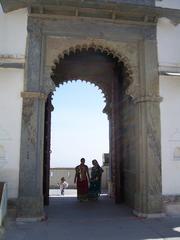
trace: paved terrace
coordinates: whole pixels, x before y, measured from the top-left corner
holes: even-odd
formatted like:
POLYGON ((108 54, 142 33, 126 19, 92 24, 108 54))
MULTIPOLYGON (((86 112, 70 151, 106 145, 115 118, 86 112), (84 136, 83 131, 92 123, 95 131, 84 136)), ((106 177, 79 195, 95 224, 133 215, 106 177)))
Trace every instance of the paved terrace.
POLYGON ((180 217, 168 217, 156 219, 148 219, 138 218, 132 215, 131 209, 123 205, 116 205, 106 196, 101 196, 100 200, 96 202, 91 201, 82 203, 78 202, 76 198, 72 196, 75 194, 70 190, 66 190, 65 195, 66 196, 60 197, 57 189, 51 193, 50 206, 46 208, 47 220, 40 222, 33 222, 29 223, 19 222, 15 222, 15 219, 9 217, 7 221, 7 229, 4 238, 6 240, 57 240, 55 239, 64 240, 139 240, 158 240, 162 239, 175 240, 180 239, 180 217))

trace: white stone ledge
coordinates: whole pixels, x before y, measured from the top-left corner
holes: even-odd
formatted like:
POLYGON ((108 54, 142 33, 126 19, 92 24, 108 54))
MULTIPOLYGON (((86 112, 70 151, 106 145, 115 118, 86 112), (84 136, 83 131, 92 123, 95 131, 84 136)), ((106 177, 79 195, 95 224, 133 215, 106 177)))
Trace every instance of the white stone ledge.
POLYGON ((25 55, 17 54, 0 54, 0 59, 7 61, 15 61, 13 60, 20 61, 24 61, 25 59, 25 55))
POLYGON ((20 69, 24 68, 25 61, 25 57, 24 56, 16 55, 0 55, 0 68, 15 68, 19 69, 20 67, 20 69))
POLYGON ((171 63, 166 63, 168 64, 159 65, 159 71, 160 75, 167 75, 165 74, 169 72, 172 73, 180 73, 180 63, 173 63, 175 64, 171 63))

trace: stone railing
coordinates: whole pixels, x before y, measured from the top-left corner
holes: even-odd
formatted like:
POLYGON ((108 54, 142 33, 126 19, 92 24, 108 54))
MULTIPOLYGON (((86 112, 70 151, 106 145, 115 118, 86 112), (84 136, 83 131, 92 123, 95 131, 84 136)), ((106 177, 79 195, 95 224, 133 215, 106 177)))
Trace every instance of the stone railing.
POLYGON ((0 226, 1 228, 5 215, 6 217, 7 209, 7 183, 0 182, 0 226))

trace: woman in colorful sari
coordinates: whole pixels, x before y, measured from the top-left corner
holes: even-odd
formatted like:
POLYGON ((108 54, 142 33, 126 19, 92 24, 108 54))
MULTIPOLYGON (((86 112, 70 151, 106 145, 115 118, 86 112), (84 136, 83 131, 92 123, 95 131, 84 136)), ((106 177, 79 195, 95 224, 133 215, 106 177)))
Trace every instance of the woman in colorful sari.
POLYGON ((90 179, 88 168, 85 164, 85 160, 83 157, 81 160, 81 164, 76 167, 75 169, 76 173, 75 174, 74 183, 76 183, 77 187, 77 198, 81 201, 87 201, 88 199, 88 182, 90 179))
POLYGON ((91 172, 90 186, 89 191, 89 195, 88 193, 89 199, 96 200, 97 200, 100 195, 101 191, 101 178, 103 171, 103 170, 99 165, 97 161, 97 160, 94 159, 92 162, 93 166, 91 172))

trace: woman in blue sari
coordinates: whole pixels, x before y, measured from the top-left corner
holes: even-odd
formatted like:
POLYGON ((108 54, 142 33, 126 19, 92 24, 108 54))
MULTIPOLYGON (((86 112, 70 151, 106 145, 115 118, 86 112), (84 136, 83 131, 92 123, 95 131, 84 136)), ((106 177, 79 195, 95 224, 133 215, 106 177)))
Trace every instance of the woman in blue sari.
POLYGON ((89 192, 88 196, 89 194, 89 199, 92 199, 97 200, 100 195, 101 191, 101 178, 103 171, 103 170, 99 165, 97 161, 97 160, 93 159, 95 160, 92 160, 93 168, 92 166, 91 172, 90 185, 89 192))

